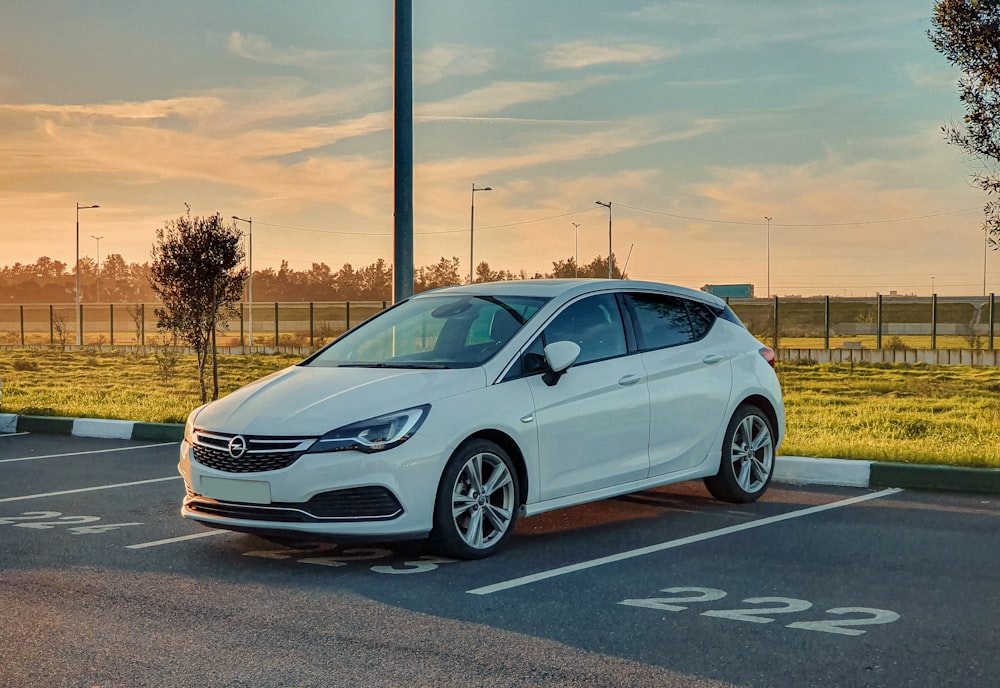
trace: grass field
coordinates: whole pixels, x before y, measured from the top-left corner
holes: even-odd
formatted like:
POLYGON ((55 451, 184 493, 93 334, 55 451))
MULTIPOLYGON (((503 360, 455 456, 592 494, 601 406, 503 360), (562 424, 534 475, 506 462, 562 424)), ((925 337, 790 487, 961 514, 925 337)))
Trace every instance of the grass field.
MULTIPOLYGON (((1000 468, 1000 369, 957 366, 895 365, 785 365, 778 367, 786 400, 788 432, 781 454, 788 455, 929 463, 1000 468)), ((0 378, 3 382, 0 412, 33 415, 48 415, 179 423, 200 403, 193 355, 102 353, 73 353, 53 351, 0 350, 0 378)), ((223 356, 220 360, 220 388, 223 395, 261 376, 298 362, 299 357, 287 355, 223 356)))

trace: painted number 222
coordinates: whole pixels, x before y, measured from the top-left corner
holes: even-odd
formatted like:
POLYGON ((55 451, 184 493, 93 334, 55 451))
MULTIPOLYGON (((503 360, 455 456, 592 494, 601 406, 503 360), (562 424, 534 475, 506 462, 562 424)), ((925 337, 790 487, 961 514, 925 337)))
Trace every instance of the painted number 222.
MULTIPOLYGON (((888 610, 860 607, 837 607, 826 610, 825 614, 840 616, 852 615, 852 618, 822 619, 789 623, 785 627, 790 628, 853 636, 861 635, 867 632, 856 627, 892 623, 901 618, 898 613, 888 610)), ((754 606, 740 608, 707 610, 700 615, 705 616, 761 624, 775 622, 774 615, 800 613, 812 608, 812 603, 800 599, 780 597, 753 597, 742 600, 743 604, 754 606)), ((673 587, 660 590, 671 596, 665 597, 623 600, 618 604, 674 612, 688 610, 687 604, 713 602, 726 597, 727 593, 719 589, 696 587, 673 587)))

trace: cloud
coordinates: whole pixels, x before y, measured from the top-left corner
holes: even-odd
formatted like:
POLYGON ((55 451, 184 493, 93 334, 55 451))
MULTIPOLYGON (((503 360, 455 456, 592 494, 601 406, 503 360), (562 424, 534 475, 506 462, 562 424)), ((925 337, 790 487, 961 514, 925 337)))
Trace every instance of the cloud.
POLYGON ((263 36, 252 34, 244 34, 233 31, 228 37, 227 48, 231 55, 266 64, 301 67, 315 69, 328 69, 337 65, 343 54, 336 51, 327 51, 307 50, 294 48, 282 50, 273 45, 270 40, 263 36))
POLYGON ((626 14, 629 19, 647 28, 651 25, 661 24, 690 33, 691 48, 686 53, 754 49, 779 43, 808 42, 830 52, 862 52, 882 47, 888 42, 899 42, 900 27, 918 26, 926 20, 927 10, 919 6, 900 10, 897 3, 873 3, 868 0, 841 0, 837 2, 763 3, 735 3, 728 0, 673 0, 650 4, 626 14), (886 30, 887 35, 875 37, 863 35, 886 30))
POLYGON ((490 114, 499 112, 511 106, 535 102, 544 102, 575 94, 601 85, 610 81, 603 76, 572 81, 540 81, 534 82, 516 81, 498 81, 481 88, 466 92, 451 98, 432 103, 424 103, 417 106, 416 111, 421 117, 430 118, 465 117, 490 114))
POLYGON ((450 76, 473 76, 486 73, 493 67, 496 51, 492 49, 478 48, 462 45, 443 45, 439 44, 427 51, 417 53, 414 57, 414 78, 417 83, 424 84, 436 83, 450 76))
POLYGON ((191 119, 196 119, 210 115, 223 107, 223 101, 217 98, 208 96, 200 96, 144 101, 73 105, 35 104, 12 105, 0 104, 0 113, 21 113, 30 115, 84 118, 103 118, 129 120, 145 120, 162 119, 174 116, 191 119))
POLYGON ((636 64, 663 60, 675 56, 679 51, 656 46, 637 44, 603 45, 585 41, 574 41, 555 46, 548 51, 544 58, 545 69, 577 69, 599 65, 616 64, 636 64))

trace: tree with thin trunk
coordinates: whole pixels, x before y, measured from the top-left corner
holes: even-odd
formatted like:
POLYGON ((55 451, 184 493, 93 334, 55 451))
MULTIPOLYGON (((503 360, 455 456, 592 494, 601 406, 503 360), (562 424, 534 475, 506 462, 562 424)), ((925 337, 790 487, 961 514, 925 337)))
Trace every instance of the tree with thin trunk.
POLYGON ((974 181, 990 198, 985 207, 984 229, 989 235, 994 249, 1000 248, 1000 201, 994 200, 1000 190, 1000 0, 941 0, 934 4, 932 22, 935 27, 927 32, 935 48, 963 73, 958 83, 960 100, 964 103, 966 112, 962 124, 942 127, 946 140, 974 156, 981 164, 981 171, 974 175, 974 181))
POLYGON ((162 305, 155 309, 158 327, 174 334, 195 350, 202 403, 210 400, 205 378, 210 355, 212 370, 212 401, 219 397, 216 333, 220 327, 225 328, 229 318, 236 315, 236 305, 241 297, 247 272, 243 266, 244 254, 241 244, 242 234, 234 222, 227 226, 219 213, 208 217, 191 217, 189 206, 187 213, 156 231, 156 241, 153 247, 150 283, 162 305))

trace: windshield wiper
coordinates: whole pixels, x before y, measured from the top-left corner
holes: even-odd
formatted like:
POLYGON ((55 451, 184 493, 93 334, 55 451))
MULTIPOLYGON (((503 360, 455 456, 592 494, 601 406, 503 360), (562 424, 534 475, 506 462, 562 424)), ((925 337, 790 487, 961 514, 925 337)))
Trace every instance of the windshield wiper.
POLYGON ((449 367, 445 364, 441 363, 420 362, 422 363, 398 362, 342 362, 337 364, 337 367, 368 368, 401 369, 445 369, 449 367))

